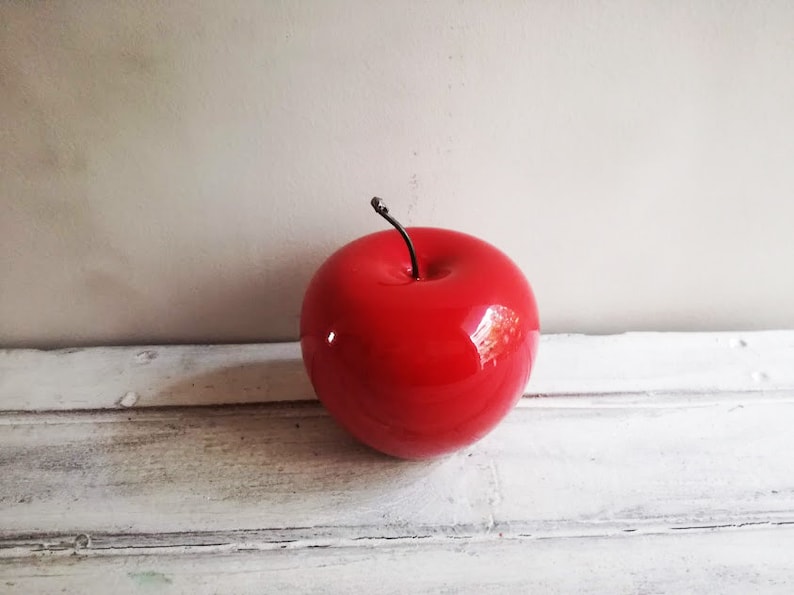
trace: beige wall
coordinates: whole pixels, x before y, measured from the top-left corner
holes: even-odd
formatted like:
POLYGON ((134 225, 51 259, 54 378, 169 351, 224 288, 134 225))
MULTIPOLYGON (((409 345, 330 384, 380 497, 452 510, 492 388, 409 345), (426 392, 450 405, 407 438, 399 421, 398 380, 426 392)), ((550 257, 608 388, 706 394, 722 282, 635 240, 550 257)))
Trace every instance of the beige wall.
POLYGON ((316 1, 86 2, 2 2, 0 15, 0 343, 7 346, 134 342, 275 340, 296 338, 300 299, 311 272, 336 246, 384 226, 366 204, 372 194, 382 195, 405 223, 445 226, 476 234, 500 246, 520 263, 537 291, 546 331, 614 332, 629 329, 732 329, 794 326, 794 1, 655 2, 316 1))

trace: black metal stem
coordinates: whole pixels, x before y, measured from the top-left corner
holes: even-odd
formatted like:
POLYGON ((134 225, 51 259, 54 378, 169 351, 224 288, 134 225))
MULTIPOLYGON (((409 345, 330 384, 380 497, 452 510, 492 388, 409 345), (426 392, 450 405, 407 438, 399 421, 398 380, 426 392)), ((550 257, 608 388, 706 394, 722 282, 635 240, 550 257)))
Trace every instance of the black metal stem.
POLYGON ((388 209, 381 199, 377 197, 373 197, 370 203, 374 210, 391 224, 401 235, 407 246, 410 256, 412 269, 411 274, 414 279, 419 280, 419 268, 415 250, 413 244, 404 227, 393 217, 389 213, 388 209))

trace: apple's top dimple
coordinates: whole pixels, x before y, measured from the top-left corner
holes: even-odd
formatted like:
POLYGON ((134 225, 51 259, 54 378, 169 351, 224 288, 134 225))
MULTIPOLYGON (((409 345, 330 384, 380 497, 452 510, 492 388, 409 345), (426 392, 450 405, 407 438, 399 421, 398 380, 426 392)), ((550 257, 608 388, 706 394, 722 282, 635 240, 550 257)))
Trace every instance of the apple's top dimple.
POLYGON ((439 263, 433 261, 425 262, 423 273, 420 277, 419 281, 431 282, 442 279, 448 276, 452 273, 452 269, 447 265, 439 263))

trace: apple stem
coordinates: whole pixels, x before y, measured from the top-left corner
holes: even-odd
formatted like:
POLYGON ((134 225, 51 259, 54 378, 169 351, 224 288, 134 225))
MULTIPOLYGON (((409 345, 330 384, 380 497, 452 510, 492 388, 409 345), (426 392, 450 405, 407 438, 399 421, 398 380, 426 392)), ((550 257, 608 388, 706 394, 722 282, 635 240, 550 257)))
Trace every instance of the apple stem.
POLYGON ((381 199, 377 197, 373 197, 370 203, 374 210, 391 224, 401 235, 407 246, 410 255, 412 271, 411 272, 412 277, 416 280, 420 280, 418 263, 416 253, 412 242, 405 229, 394 217, 389 214, 389 210, 381 199))

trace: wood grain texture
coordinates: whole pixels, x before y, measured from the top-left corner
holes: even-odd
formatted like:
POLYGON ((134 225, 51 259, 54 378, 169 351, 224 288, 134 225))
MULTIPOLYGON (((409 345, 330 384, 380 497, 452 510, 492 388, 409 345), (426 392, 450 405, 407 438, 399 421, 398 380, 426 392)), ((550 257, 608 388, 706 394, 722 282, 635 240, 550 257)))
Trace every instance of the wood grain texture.
POLYGON ((794 522, 794 433, 794 399, 789 392, 755 403, 751 395, 693 408, 658 397, 654 406, 556 407, 554 399, 540 399, 514 411, 496 431, 470 449, 436 461, 415 463, 393 460, 359 445, 338 429, 318 404, 83 413, 7 414, 0 418, 0 515, 5 546, 37 549, 49 540, 68 542, 85 533, 95 546, 113 547, 131 544, 142 535, 150 546, 184 545, 185 533, 210 533, 209 540, 257 542, 262 547, 285 540, 312 545, 332 545, 358 539, 412 538, 417 535, 466 536, 495 533, 541 536, 613 535, 622 532, 740 524, 794 522))
POLYGON ((785 527, 663 535, 600 537, 584 539, 501 539, 449 542, 432 547, 422 544, 386 544, 379 547, 323 548, 296 550, 253 551, 161 552, 154 554, 69 555, 33 558, 27 565, 0 562, 0 591, 12 595, 28 595, 32 593, 82 593, 97 592, 136 595, 151 593, 204 595, 226 593, 241 595, 272 593, 381 593, 385 594, 422 593, 506 594, 527 593, 625 594, 688 593, 736 595, 791 593, 794 587, 791 553, 794 549, 794 527, 785 527))
MULTIPOLYGON (((315 399, 313 392, 303 369, 298 343, 250 345, 101 347, 47 351, 33 350, 0 350, 0 410, 58 410, 236 404, 315 399)), ((595 394, 651 392, 765 391, 794 388, 794 331, 763 331, 742 333, 634 333, 610 336, 552 335, 543 337, 535 370, 526 392, 530 395, 595 394)))

